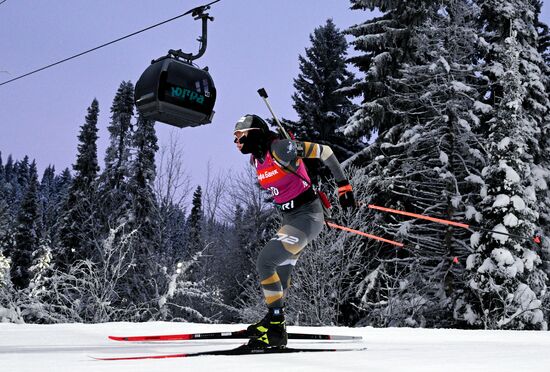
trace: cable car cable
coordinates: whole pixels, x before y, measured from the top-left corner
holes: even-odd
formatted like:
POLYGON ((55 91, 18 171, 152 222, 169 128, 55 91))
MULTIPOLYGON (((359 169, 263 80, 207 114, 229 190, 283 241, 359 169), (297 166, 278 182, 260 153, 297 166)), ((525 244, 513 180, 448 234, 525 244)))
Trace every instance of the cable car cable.
POLYGON ((15 81, 34 74, 79 57, 115 43, 131 37, 149 30, 154 28, 165 24, 180 18, 192 13, 198 9, 202 8, 206 8, 215 3, 216 3, 222 0, 216 0, 208 4, 202 6, 196 7, 184 13, 153 25, 132 33, 112 41, 93 48, 77 54, 59 61, 35 70, 16 77, 14 78, 0 83, 0 86, 2 86, 15 81))

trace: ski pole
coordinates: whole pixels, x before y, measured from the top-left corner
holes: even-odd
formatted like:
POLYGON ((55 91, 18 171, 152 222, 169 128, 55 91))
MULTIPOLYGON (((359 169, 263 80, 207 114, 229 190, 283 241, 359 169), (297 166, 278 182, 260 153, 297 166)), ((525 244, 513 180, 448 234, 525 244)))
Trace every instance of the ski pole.
POLYGON ((272 109, 271 106, 268 101, 268 95, 265 89, 264 88, 260 88, 257 92, 262 97, 270 112, 279 127, 279 129, 284 136, 288 139, 292 139, 288 133, 284 128, 272 109))
POLYGON ((326 224, 331 227, 334 228, 349 232, 367 237, 376 240, 391 244, 400 247, 404 247, 403 243, 401 243, 374 235, 365 233, 357 230, 352 229, 347 227, 341 226, 331 222, 327 222, 326 224))
POLYGON ((469 225, 469 224, 438 218, 433 217, 425 215, 413 213, 395 209, 377 206, 377 205, 370 204, 367 208, 378 210, 385 212, 403 215, 416 218, 427 220, 438 223, 453 226, 464 228, 470 231, 475 230, 479 230, 496 234, 499 234, 526 240, 533 240, 537 244, 541 244, 541 238, 537 235, 532 238, 527 239, 526 237, 513 234, 507 233, 502 232, 469 225))

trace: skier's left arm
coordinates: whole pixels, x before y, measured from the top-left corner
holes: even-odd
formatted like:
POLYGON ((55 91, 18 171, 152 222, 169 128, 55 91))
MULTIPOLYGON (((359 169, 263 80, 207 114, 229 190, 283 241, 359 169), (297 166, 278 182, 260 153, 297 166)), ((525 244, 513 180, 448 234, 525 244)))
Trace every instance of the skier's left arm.
POLYGON ((296 142, 297 148, 297 156, 303 158, 316 158, 321 160, 329 169, 334 177, 338 187, 338 194, 340 203, 344 209, 353 208, 356 206, 352 187, 344 174, 341 166, 333 151, 330 146, 309 142, 296 142))

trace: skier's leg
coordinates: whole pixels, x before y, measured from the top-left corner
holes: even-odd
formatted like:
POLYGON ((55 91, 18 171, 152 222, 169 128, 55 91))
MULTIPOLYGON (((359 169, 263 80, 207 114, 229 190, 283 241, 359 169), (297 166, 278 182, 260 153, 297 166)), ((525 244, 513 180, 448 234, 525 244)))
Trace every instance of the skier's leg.
POLYGON ((277 268, 277 272, 281 281, 282 286, 283 290, 283 302, 286 302, 287 294, 288 294, 288 290, 291 284, 291 274, 295 266, 300 254, 292 256, 292 258, 284 262, 277 268))
POLYGON ((318 236, 324 225, 324 218, 322 205, 319 200, 315 201, 301 207, 297 210, 285 214, 283 220, 284 224, 277 233, 264 248, 258 257, 257 266, 266 303, 269 308, 284 306, 284 299, 290 283, 290 278, 293 268, 301 253, 304 247, 318 236))
POLYGON ((298 210, 284 215, 283 221, 284 225, 262 250, 258 256, 257 267, 265 300, 269 310, 267 316, 259 322, 248 327, 249 332, 252 338, 248 345, 255 347, 269 347, 286 345, 287 339, 284 312, 284 300, 290 281, 290 276, 295 263, 305 246, 319 234, 322 229, 324 220, 321 203, 317 200, 309 205, 305 205, 298 210))
POLYGON ((307 236, 304 232, 289 224, 283 226, 261 251, 258 257, 257 264, 257 268, 266 304, 270 308, 277 308, 283 307, 284 290, 288 285, 289 277, 291 270, 285 269, 279 271, 280 265, 289 266, 288 263, 295 259, 306 245, 308 241, 307 236), (283 274, 283 278, 279 277, 279 273, 283 274))

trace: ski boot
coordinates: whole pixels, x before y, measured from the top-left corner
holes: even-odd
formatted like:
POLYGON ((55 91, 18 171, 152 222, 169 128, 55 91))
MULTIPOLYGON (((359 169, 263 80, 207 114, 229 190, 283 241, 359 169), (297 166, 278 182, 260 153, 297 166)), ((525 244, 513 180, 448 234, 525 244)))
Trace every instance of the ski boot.
POLYGON ((286 346, 288 338, 284 313, 284 308, 270 308, 268 314, 263 319, 256 323, 249 326, 247 330, 250 340, 247 345, 251 348, 282 348, 286 346))

